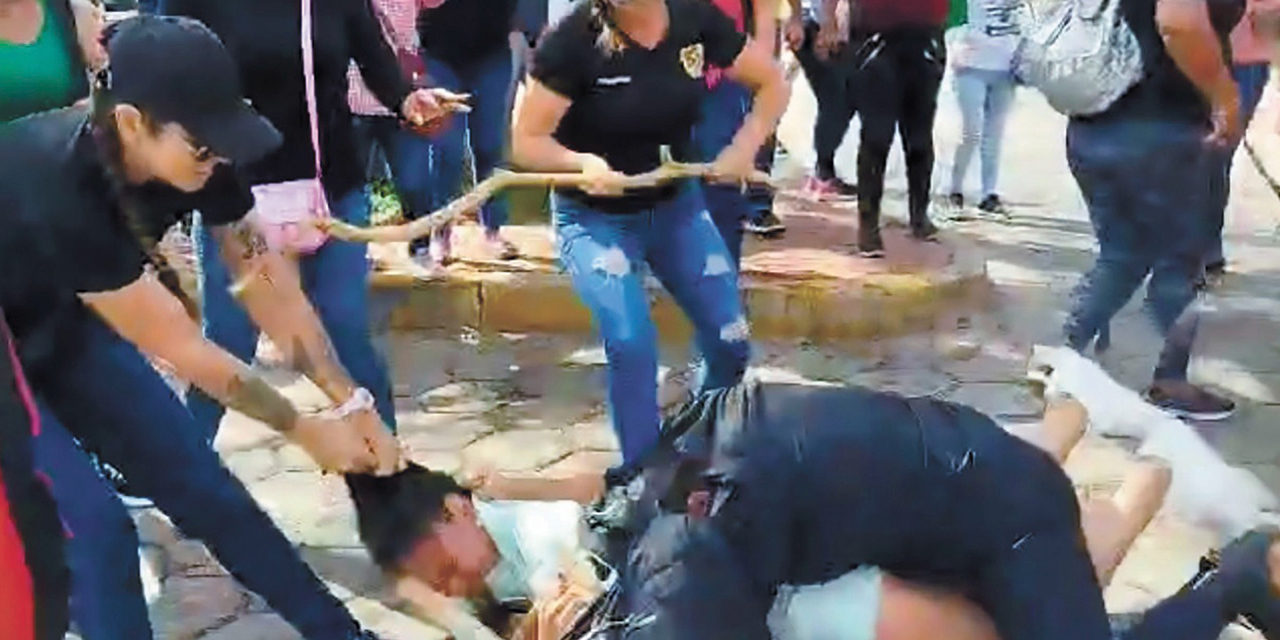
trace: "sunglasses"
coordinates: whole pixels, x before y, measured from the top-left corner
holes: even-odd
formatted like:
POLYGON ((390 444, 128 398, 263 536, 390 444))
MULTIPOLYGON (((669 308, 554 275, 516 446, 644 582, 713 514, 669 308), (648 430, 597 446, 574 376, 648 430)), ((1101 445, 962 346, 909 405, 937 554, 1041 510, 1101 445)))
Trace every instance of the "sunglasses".
POLYGON ((184 142, 190 149, 193 157, 199 164, 221 159, 207 146, 201 145, 188 134, 184 132, 181 136, 184 142))

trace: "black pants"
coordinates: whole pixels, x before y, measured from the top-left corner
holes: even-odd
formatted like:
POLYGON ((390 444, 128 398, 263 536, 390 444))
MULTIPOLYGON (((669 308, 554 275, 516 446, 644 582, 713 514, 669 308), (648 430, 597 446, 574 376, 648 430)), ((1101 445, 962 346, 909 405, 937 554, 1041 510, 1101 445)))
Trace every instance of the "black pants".
POLYGON ((907 170, 910 218, 914 224, 926 220, 931 187, 931 174, 934 162, 933 131, 938 95, 946 64, 944 33, 939 29, 902 29, 885 32, 855 34, 853 56, 857 66, 858 84, 862 89, 857 102, 862 119, 861 142, 858 159, 859 203, 860 223, 876 226, 879 220, 887 159, 896 129, 902 137, 907 170))
POLYGON ((817 99, 817 114, 814 131, 814 142, 817 159, 816 174, 819 179, 830 180, 835 178, 834 159, 836 151, 842 142, 852 119, 857 113, 857 92, 854 82, 856 77, 852 52, 847 50, 829 59, 820 59, 815 48, 819 26, 815 20, 805 20, 805 40, 801 48, 794 53, 817 99))

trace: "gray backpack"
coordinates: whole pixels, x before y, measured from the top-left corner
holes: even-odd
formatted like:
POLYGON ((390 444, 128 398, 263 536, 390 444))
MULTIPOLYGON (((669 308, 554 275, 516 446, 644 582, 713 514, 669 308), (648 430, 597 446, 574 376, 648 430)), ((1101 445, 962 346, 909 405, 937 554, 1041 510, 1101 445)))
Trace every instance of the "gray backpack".
POLYGON ((1021 82, 1039 90, 1054 109, 1068 116, 1086 116, 1102 113, 1144 77, 1144 62, 1139 42, 1119 11, 1122 0, 1061 0, 1057 7, 1041 15, 1033 15, 1015 62, 1014 73, 1021 82))

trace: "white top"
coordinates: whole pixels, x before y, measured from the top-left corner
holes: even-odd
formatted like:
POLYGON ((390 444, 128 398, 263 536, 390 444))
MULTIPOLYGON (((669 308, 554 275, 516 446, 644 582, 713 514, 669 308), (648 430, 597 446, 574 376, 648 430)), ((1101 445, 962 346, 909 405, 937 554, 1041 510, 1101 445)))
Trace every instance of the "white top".
POLYGON ((575 0, 548 0, 548 25, 552 25, 559 21, 564 16, 571 12, 574 8, 575 0))
POLYGON ((950 55, 955 67, 1000 71, 1009 71, 1012 67, 1013 59, 1021 40, 1024 5, 1022 0, 968 0, 968 23, 960 28, 950 55))
POLYGON ((581 553, 582 544, 583 508, 577 503, 566 501, 476 501, 478 519, 496 543, 501 560, 486 580, 495 598, 500 601, 522 598, 536 600, 552 594, 559 585, 559 576, 567 561, 581 553))
MULTIPOLYGON (((538 600, 551 594, 558 586, 559 574, 569 558, 582 557, 583 507, 574 502, 514 501, 476 501, 478 518, 495 542, 502 559, 485 581, 498 601, 522 598, 538 600)), ((774 640, 873 640, 880 599, 880 571, 864 566, 826 584, 782 587, 769 615, 769 626, 774 640)))

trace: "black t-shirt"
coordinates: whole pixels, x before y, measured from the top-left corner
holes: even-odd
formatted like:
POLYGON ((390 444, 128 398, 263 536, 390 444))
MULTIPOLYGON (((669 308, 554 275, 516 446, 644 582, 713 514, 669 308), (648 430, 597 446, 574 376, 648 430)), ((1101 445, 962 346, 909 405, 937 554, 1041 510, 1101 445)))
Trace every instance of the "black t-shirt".
MULTIPOLYGON (((1155 13, 1157 0, 1122 0, 1123 15, 1141 45, 1146 68, 1146 77, 1097 119, 1108 119, 1118 117, 1134 117, 1167 120, 1182 120, 1208 124, 1210 115, 1210 107, 1193 84, 1179 68, 1168 54, 1156 23, 1155 13)), ((1207 4, 1214 29, 1219 37, 1226 61, 1230 61, 1229 35, 1244 13, 1245 0, 1201 0, 1207 4)))
MULTIPOLYGON (((222 41, 237 62, 246 98, 284 135, 281 147, 243 170, 254 185, 315 178, 314 160, 305 94, 300 35, 301 4, 295 0, 162 0, 161 11, 166 14, 188 16, 204 22, 222 41)), ((313 3, 313 44, 324 186, 332 196, 340 197, 365 183, 364 168, 359 159, 348 101, 348 72, 352 59, 358 64, 363 79, 379 101, 397 114, 411 88, 393 51, 386 42, 368 0, 318 0, 313 3)))
MULTIPOLYGON (((67 344, 57 328, 86 312, 75 294, 117 290, 141 277, 146 259, 142 248, 121 214, 99 157, 86 106, 77 106, 28 117, 0 127, 0 259, 0 299, 28 367, 34 375, 75 346, 67 344)), ((142 225, 151 238, 158 238, 182 216, 197 208, 212 226, 240 220, 252 206, 252 193, 231 167, 220 166, 202 192, 187 194, 165 185, 151 184, 134 187, 142 225)))
MULTIPOLYGON (((730 68, 745 45, 746 37, 737 31, 733 22, 708 0, 666 0, 670 15, 668 35, 652 51, 630 42, 618 53, 607 52, 598 43, 602 29, 592 14, 590 3, 583 2, 545 34, 535 54, 531 77, 572 102, 554 137, 569 150, 600 155, 616 170, 630 175, 654 170, 660 163, 660 147, 668 144, 677 155, 689 151, 691 131, 699 116, 700 102, 706 91, 704 72, 708 65, 730 68)), ((620 198, 593 198, 573 189, 561 193, 582 201, 594 208, 617 213, 628 213, 652 207, 655 202, 676 193, 674 184, 663 188, 638 190, 620 198)))
POLYGON ((421 11, 418 17, 418 30, 423 49, 428 55, 456 68, 464 68, 496 52, 506 50, 510 32, 515 28, 516 0, 447 0, 437 7, 421 11))

